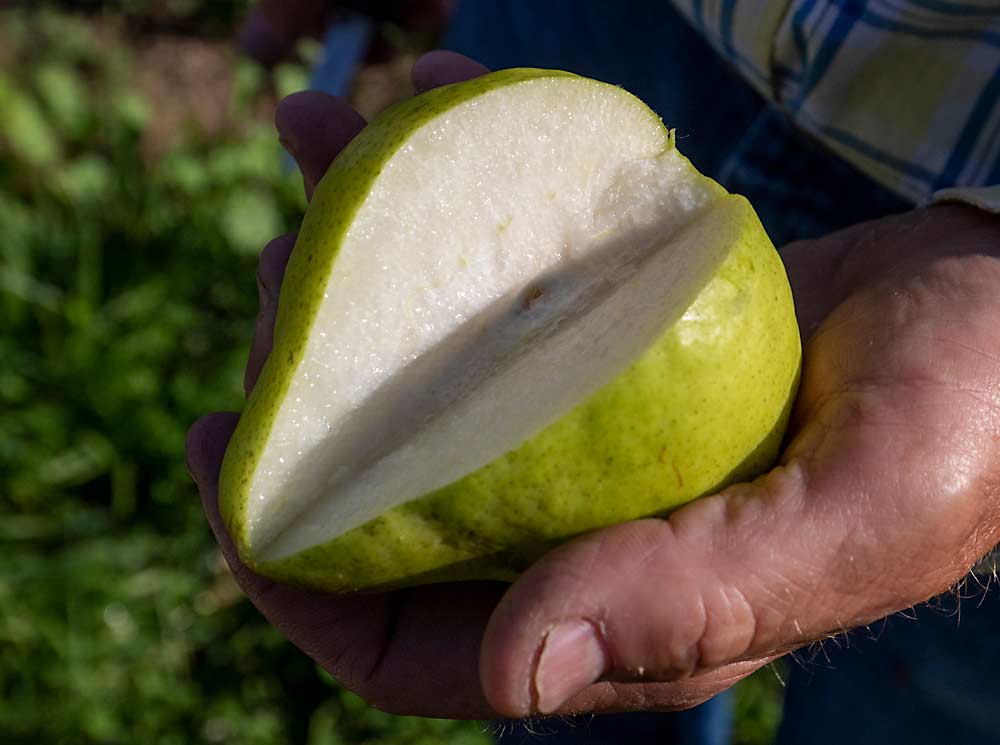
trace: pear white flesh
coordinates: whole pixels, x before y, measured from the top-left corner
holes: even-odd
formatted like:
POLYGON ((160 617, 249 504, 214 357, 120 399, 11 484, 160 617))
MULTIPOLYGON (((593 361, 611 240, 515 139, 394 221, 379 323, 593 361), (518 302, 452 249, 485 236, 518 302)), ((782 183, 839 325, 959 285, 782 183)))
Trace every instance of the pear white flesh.
POLYGON ((576 87, 557 97, 558 79, 513 96, 505 88, 454 109, 445 121, 426 124, 388 163, 343 241, 303 359, 295 372, 252 483, 249 518, 251 546, 265 559, 276 559, 335 537, 404 502, 441 487, 492 461, 567 411, 632 361, 666 324, 680 314, 722 259, 689 246, 672 247, 671 236, 720 195, 670 145, 665 133, 640 105, 610 107, 599 86, 576 87), (654 272, 634 270, 659 249, 654 272), (574 371, 568 379, 551 374, 556 367, 574 371), (621 127, 622 137, 608 138, 610 127, 621 127))
MULTIPOLYGON (((270 359, 262 377, 282 375, 283 392, 271 406, 267 432, 260 438, 238 499, 243 501, 237 543, 255 565, 279 561, 329 542, 402 505, 444 488, 498 459, 555 422, 618 376, 683 315, 730 255, 731 244, 705 238, 733 221, 733 197, 697 172, 675 149, 671 135, 643 103, 620 89, 567 75, 538 76, 483 91, 427 117, 393 144, 343 229, 330 235, 320 296, 297 300, 298 313, 309 312, 301 352, 291 365, 270 359)), ((320 234, 322 215, 311 215, 302 231, 320 234)), ((283 293, 277 333, 290 306, 283 293)))

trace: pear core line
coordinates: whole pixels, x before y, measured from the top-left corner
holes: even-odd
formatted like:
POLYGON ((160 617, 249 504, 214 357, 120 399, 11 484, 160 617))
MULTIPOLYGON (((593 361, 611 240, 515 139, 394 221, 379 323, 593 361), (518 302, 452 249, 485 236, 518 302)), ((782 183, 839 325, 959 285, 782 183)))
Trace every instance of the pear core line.
MULTIPOLYGON (((638 358, 686 310, 730 250, 698 226, 732 198, 675 150, 672 135, 640 100, 613 86, 564 75, 541 76, 478 94, 436 114, 394 141, 391 133, 405 118, 379 129, 377 120, 335 161, 316 194, 299 237, 298 254, 310 257, 309 295, 290 298, 304 324, 288 321, 295 336, 281 336, 290 306, 282 296, 275 333, 276 350, 285 338, 299 347, 293 358, 272 354, 261 376, 277 394, 267 399, 270 413, 243 482, 242 552, 254 563, 278 560, 341 536, 398 506, 437 491, 511 452, 601 389, 638 358), (349 214, 338 207, 367 148, 386 153, 349 214)), ((288 272, 307 277, 294 255, 288 272)), ((261 414, 252 396, 247 413, 261 414)))
POLYGON ((401 368, 340 423, 335 437, 322 443, 302 461, 306 470, 333 462, 339 465, 321 484, 327 498, 310 501, 265 543, 255 547, 262 561, 278 559, 354 528, 378 514, 365 509, 379 490, 413 498, 452 482, 518 445, 618 374, 681 313, 724 257, 698 253, 698 246, 671 239, 719 196, 682 179, 661 190, 654 183, 666 173, 675 174, 679 155, 671 149, 656 159, 628 163, 618 172, 614 195, 603 195, 614 217, 598 236, 562 247, 559 265, 533 278, 526 287, 517 287, 453 329, 445 339, 401 368), (506 435, 458 468, 439 470, 413 490, 412 463, 463 447, 481 422, 496 422, 500 415, 510 418, 512 406, 523 423, 517 427, 500 427, 506 435), (516 403, 526 388, 551 389, 526 411, 516 403), (550 372, 556 364, 572 371, 573 381, 560 381, 550 372), (658 203, 663 197, 685 203, 663 213, 658 203))
POLYGON ((801 339, 785 268, 749 202, 702 175, 675 149, 673 134, 644 103, 619 87, 558 71, 515 68, 437 89, 399 103, 378 116, 337 156, 313 194, 284 277, 270 353, 227 447, 219 478, 219 511, 243 562, 271 580, 325 592, 353 593, 465 580, 511 581, 554 546, 592 529, 658 514, 765 472, 776 460, 796 393, 801 363, 801 339))

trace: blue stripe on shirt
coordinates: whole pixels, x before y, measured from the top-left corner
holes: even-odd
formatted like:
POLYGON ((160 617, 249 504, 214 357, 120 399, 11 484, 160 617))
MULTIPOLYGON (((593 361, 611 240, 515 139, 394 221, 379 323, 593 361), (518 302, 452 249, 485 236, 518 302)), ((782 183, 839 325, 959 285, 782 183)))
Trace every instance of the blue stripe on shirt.
POLYGON ((985 28, 977 30, 957 29, 939 29, 929 26, 925 27, 903 22, 880 15, 873 11, 866 9, 860 19, 864 23, 873 27, 902 34, 929 39, 960 39, 981 41, 993 46, 1000 47, 1000 33, 985 28))
POLYGON ((849 132, 826 124, 802 110, 798 118, 815 132, 828 138, 866 157, 899 173, 922 183, 928 188, 935 178, 936 173, 926 168, 882 150, 868 142, 849 132))
POLYGON ((702 0, 692 0, 692 11, 694 20, 701 29, 704 29, 704 13, 702 0))
POLYGON ((810 92, 817 87, 830 67, 849 35, 852 28, 865 11, 864 2, 860 0, 843 0, 837 11, 838 15, 832 26, 826 35, 816 55, 812 61, 801 92, 795 107, 796 112, 800 110, 810 92))
POLYGON ((946 188, 957 185, 957 179, 971 156, 982 131, 993 109, 1000 100, 1000 67, 998 67, 990 81, 981 92, 953 149, 946 165, 935 183, 936 188, 946 188))
POLYGON ((846 131, 829 126, 820 125, 816 128, 823 134, 845 146, 874 161, 920 181, 929 185, 935 178, 935 174, 931 171, 916 164, 888 153, 846 131))
POLYGON ((980 145, 980 150, 986 156, 986 161, 970 175, 970 181, 972 185, 1000 186, 1000 116, 994 116, 994 126, 985 141, 981 140, 980 145))
POLYGON ((997 158, 991 171, 985 183, 988 186, 1000 186, 1000 158, 997 158))
POLYGON ((736 0, 723 0, 720 15, 720 25, 719 25, 722 43, 727 55, 732 55, 734 51, 733 36, 733 22, 736 5, 736 0))
POLYGON ((978 6, 947 2, 940 0, 906 0, 910 5, 939 13, 941 15, 960 17, 989 17, 997 14, 997 7, 978 6))
POLYGON ((1000 110, 996 110, 991 118, 983 123, 984 131, 981 135, 976 149, 982 156, 982 162, 977 164, 969 173, 965 181, 970 185, 998 185, 997 175, 990 175, 1000 169, 1000 110), (991 130, 986 131, 985 127, 992 121, 993 126, 991 130))
POLYGON ((815 0, 806 0, 801 3, 793 18, 792 28, 796 49, 799 55, 800 71, 805 71, 808 61, 808 43, 804 28, 805 23, 815 6, 815 0))

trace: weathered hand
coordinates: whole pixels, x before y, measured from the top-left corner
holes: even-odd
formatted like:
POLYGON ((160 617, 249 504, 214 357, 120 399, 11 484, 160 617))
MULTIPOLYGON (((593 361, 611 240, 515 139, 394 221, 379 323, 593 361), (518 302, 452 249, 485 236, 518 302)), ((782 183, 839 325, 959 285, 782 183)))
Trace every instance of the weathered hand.
MULTIPOLYGON (((517 717, 532 713, 684 708, 704 700, 786 651, 927 599, 947 588, 996 542, 1000 515, 1000 247, 1000 222, 963 207, 937 207, 867 224, 785 251, 806 345, 803 382, 785 455, 771 474, 680 509, 667 520, 640 520, 587 535, 548 554, 510 587, 496 583, 465 583, 346 598, 304 592, 259 578, 240 564, 222 527, 216 504, 219 463, 237 417, 218 413, 196 423, 189 436, 189 461, 213 528, 241 587, 269 620, 342 683, 387 711, 458 718, 517 717)), ((344 103, 318 94, 300 94, 282 103, 278 128, 302 169, 308 193, 342 146, 364 125, 344 103)), ((246 377, 251 387, 270 347, 277 291, 294 238, 272 241, 260 258, 261 314, 246 377)), ((483 68, 458 56, 438 53, 422 59, 413 73, 418 89, 479 75, 483 68)))

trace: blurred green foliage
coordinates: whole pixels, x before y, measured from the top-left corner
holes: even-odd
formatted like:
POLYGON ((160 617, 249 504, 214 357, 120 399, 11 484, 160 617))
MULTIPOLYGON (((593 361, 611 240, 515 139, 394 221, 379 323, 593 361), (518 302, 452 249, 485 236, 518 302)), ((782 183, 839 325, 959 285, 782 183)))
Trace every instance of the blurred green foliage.
MULTIPOLYGON (((295 226, 304 207, 299 180, 280 172, 281 155, 270 122, 251 117, 252 102, 270 82, 250 64, 236 59, 230 130, 222 137, 182 136, 152 162, 142 151, 143 132, 158 113, 131 81, 132 53, 113 17, 104 17, 99 36, 82 16, 32 9, 0 11, 4 55, 0 75, 0 358, 0 648, 0 741, 6 743, 413 743, 486 743, 480 725, 388 717, 338 688, 264 622, 239 594, 220 561, 182 458, 185 427, 204 411, 238 408, 242 397, 242 372, 256 304, 256 253, 269 237, 295 226)), ((286 67, 286 86, 305 79, 286 67)))
POLYGON ((781 719, 784 690, 784 679, 788 666, 782 659, 757 671, 734 688, 734 720, 732 745, 768 745, 773 742, 781 719))
MULTIPOLYGON (((228 126, 222 135, 208 135, 194 126, 152 157, 143 147, 144 135, 160 113, 133 80, 135 53, 125 32, 141 13, 230 32, 246 2, 122 0, 73 4, 103 11, 90 16, 59 9, 59 4, 0 10, 0 359, 0 699, 0 740, 4 743, 159 743, 479 745, 493 740, 480 724, 390 717, 344 691, 275 632, 241 597, 220 559, 183 462, 184 430, 202 412, 241 406, 243 365, 256 307, 256 254, 269 237, 295 227, 304 208, 300 182, 280 169, 281 154, 270 122, 253 114, 263 93, 287 93, 304 85, 304 69, 286 64, 269 76, 234 55, 228 126)), ((739 689, 737 743, 748 745, 769 741, 780 706, 773 675, 764 671, 739 689)))
POLYGON ((31 4, 77 11, 109 13, 127 21, 133 27, 147 28, 151 27, 190 31, 202 36, 209 34, 229 34, 251 5, 254 0, 30 0, 31 4))

